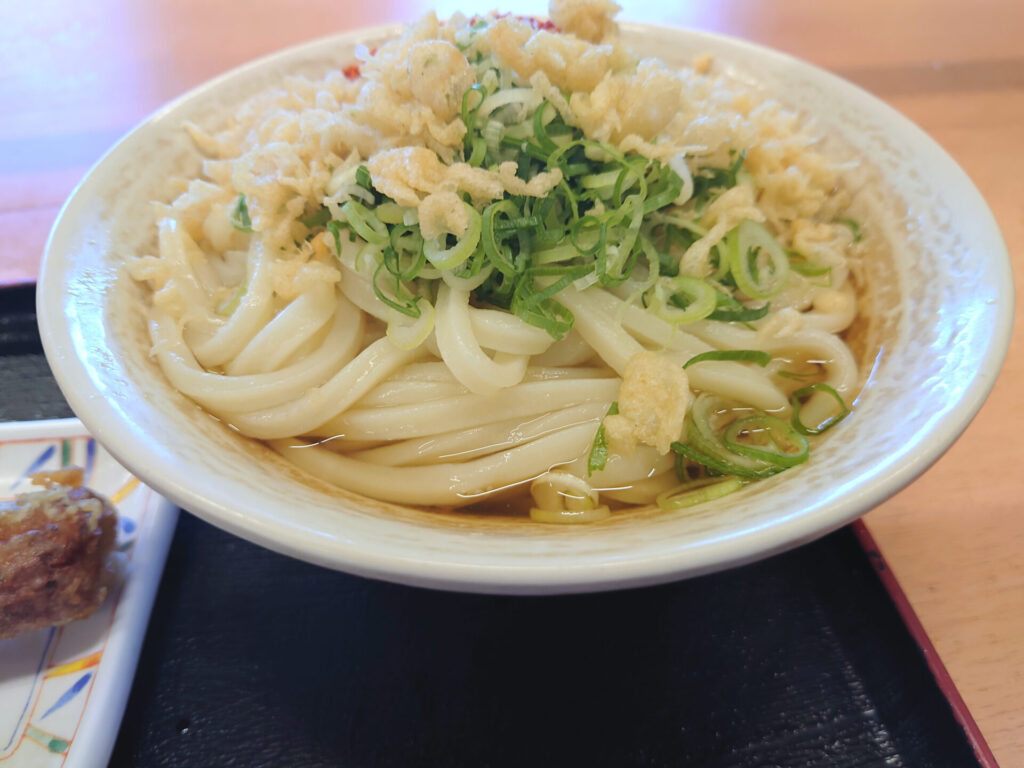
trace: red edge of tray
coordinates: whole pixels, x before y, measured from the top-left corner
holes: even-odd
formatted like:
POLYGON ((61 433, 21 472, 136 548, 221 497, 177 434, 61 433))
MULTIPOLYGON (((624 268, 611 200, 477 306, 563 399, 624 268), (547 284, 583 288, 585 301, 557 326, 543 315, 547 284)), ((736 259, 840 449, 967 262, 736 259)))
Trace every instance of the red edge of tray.
POLYGON ((969 742, 981 768, 999 768, 997 761, 973 717, 896 577, 881 552, 874 538, 863 520, 857 520, 852 524, 852 528, 874 569, 890 596, 905 625, 924 656, 927 665, 940 689, 950 705, 955 718, 962 728, 969 742))

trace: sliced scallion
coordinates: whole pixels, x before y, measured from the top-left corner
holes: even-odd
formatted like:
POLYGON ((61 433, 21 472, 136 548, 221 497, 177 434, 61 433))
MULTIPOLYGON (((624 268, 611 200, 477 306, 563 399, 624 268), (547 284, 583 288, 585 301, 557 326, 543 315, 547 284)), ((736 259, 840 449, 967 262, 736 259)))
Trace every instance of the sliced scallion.
POLYGON ((242 281, 235 289, 230 296, 216 307, 216 313, 221 316, 228 316, 232 315, 239 305, 247 290, 247 281, 242 281))
POLYGON ((329 209, 322 205, 319 209, 307 216, 298 219, 298 221, 308 228, 312 229, 317 227, 326 225, 331 217, 329 209))
POLYGON ((684 369, 701 362, 710 361, 725 361, 748 362, 764 367, 773 359, 770 354, 757 350, 711 350, 694 356, 682 365, 684 369))
POLYGON ((246 196, 243 194, 238 197, 234 208, 231 214, 230 219, 232 225, 236 230, 250 234, 253 230, 247 203, 246 196))
POLYGON ((826 383, 818 382, 797 390, 792 393, 790 400, 793 409, 791 420, 792 426, 803 435, 818 435, 830 429, 848 416, 851 410, 836 390, 826 383), (834 399, 837 405, 837 412, 815 426, 808 426, 803 423, 800 416, 804 398, 808 398, 818 392, 822 393, 834 399))
POLYGON ((709 477, 678 486, 657 496, 656 503, 662 510, 673 511, 690 507, 720 498, 735 492, 743 487, 744 481, 740 478, 733 475, 723 477, 709 477))
POLYGON ((788 468, 807 461, 809 454, 809 446, 807 440, 785 421, 766 414, 759 414, 737 420, 728 426, 723 435, 723 442, 726 447, 735 453, 788 468))
POLYGON ((852 218, 839 218, 835 223, 841 224, 849 228, 853 236, 853 241, 856 243, 861 241, 863 234, 859 222, 852 218))
POLYGON ((686 275, 678 275, 674 277, 659 277, 652 287, 645 294, 646 306, 660 318, 674 325, 688 324, 708 317, 716 308, 716 291, 706 280, 686 275))
POLYGON ((341 205, 341 210, 348 223, 356 233, 370 244, 382 247, 389 242, 389 235, 387 227, 375 214, 360 203, 354 200, 350 200, 341 205))
MULTIPOLYGON (((603 420, 597 431, 588 458, 588 476, 593 474, 593 472, 604 469, 606 465, 608 457, 608 447, 605 432, 604 422, 603 420)), ((613 401, 605 417, 618 414, 618 403, 613 401)))
POLYGON ((482 216, 467 202, 465 206, 469 218, 467 227, 464 233, 458 237, 456 243, 450 247, 444 248, 445 235, 424 241, 423 251, 426 257, 437 269, 444 270, 452 269, 462 264, 475 250, 480 240, 482 225, 482 216))
POLYGON ((789 261, 783 249, 763 225, 746 218, 730 235, 729 261, 731 273, 739 290, 751 298, 760 299, 767 299, 778 293, 784 286, 789 273, 789 261))
POLYGON ((787 253, 790 267, 793 271, 806 277, 815 277, 830 274, 832 269, 830 266, 817 264, 811 261, 805 256, 794 250, 788 250, 787 253))

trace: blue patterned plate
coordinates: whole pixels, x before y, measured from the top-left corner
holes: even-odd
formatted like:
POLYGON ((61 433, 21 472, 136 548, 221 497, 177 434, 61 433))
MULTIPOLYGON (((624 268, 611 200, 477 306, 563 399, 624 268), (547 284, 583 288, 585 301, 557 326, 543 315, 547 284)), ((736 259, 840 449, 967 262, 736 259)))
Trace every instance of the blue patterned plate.
POLYGON ((75 419, 0 424, 0 500, 34 489, 26 477, 33 472, 75 465, 85 468, 85 485, 108 497, 118 509, 119 519, 116 548, 124 559, 124 575, 97 612, 89 619, 0 641, 0 762, 7 768, 105 765, 109 758, 130 689, 144 635, 177 517, 177 509, 140 482, 111 458, 75 419))

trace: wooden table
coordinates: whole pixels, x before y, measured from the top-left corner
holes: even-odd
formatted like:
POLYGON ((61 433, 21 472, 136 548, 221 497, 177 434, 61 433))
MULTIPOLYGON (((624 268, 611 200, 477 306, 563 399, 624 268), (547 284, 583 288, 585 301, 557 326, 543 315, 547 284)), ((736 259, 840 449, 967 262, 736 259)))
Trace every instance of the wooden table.
MULTIPOLYGON (((411 19, 431 6, 411 0, 348 7, 336 0, 311 0, 299 6, 284 0, 251 0, 243 5, 223 0, 94 0, 88 3, 43 0, 5 4, 0 36, 0 244, 0 283, 30 278, 60 204, 88 167, 122 134, 163 103, 224 70, 275 49, 348 28, 411 19)), ((966 169, 994 210, 1020 274, 1024 266, 1024 148, 1024 5, 1015 0, 986 0, 967 9, 959 0, 864 0, 858 3, 821 3, 814 0, 720 1, 713 3, 627 3, 622 18, 707 29, 750 39, 788 52, 833 71, 870 90, 923 127, 966 169)), ((986 406, 955 446, 921 479, 867 516, 868 524, 999 762, 1006 767, 1024 765, 1024 486, 1024 401, 1018 396, 1024 373, 1019 320, 1007 364, 986 406)), ((440 14, 490 9, 491 2, 434 5, 440 14)), ((541 3, 516 4, 518 12, 545 13, 541 3)))

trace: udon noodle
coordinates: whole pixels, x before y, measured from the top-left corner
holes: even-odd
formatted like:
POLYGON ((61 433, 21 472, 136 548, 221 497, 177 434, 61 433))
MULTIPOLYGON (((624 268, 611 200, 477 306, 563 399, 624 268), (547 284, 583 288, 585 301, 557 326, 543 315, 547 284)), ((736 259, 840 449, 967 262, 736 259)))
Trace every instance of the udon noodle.
POLYGON ((179 181, 174 202, 157 206, 157 250, 133 259, 131 275, 150 284, 152 353, 175 388, 242 434, 262 440, 299 467, 355 492, 398 503, 452 507, 528 491, 534 519, 551 522, 600 520, 624 506, 658 503, 667 510, 707 501, 808 460, 812 436, 840 421, 857 386, 857 364, 841 335, 857 314, 853 266, 862 246, 836 166, 793 112, 718 76, 708 56, 679 71, 630 53, 618 40, 611 2, 553 2, 550 23, 496 15, 438 21, 432 14, 377 50, 356 49, 357 63, 318 80, 294 77, 246 102, 225 125, 185 127, 205 156, 201 177, 179 181))

